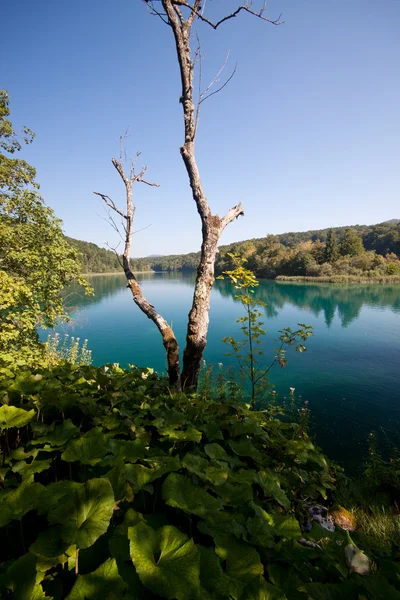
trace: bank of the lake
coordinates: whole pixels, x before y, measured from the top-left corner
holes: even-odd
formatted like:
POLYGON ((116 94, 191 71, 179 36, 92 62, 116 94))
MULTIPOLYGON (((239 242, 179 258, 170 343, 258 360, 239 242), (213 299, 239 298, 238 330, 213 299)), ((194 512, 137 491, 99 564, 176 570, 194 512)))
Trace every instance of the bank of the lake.
POLYGON ((391 276, 368 277, 363 277, 352 275, 335 275, 327 277, 320 276, 316 277, 308 276, 292 276, 280 275, 275 278, 275 281, 284 282, 294 282, 323 283, 334 283, 336 284, 341 283, 372 284, 384 284, 389 285, 396 284, 400 284, 400 276, 390 275, 391 276))
MULTIPOLYGON (((277 368, 271 372, 271 380, 281 399, 289 396, 289 387, 295 387, 301 403, 308 400, 317 441, 328 455, 338 460, 357 466, 365 454, 367 435, 376 430, 384 444, 400 443, 400 287, 396 285, 372 285, 283 282, 263 280, 257 289, 257 297, 266 302, 264 317, 267 338, 263 347, 266 362, 274 355, 278 330, 302 323, 314 326, 315 337, 309 340, 306 354, 289 353, 289 363, 286 369, 277 368)), ((118 363, 152 367, 165 373, 165 355, 158 331, 133 303, 123 273, 112 276, 88 277, 96 296, 77 296, 73 322, 58 331, 88 339, 95 364, 118 363)), ((188 313, 192 302, 194 274, 174 273, 142 273, 139 279, 146 297, 172 325, 182 350, 184 346, 188 313)), ((222 341, 223 336, 241 334, 235 320, 242 314, 241 305, 233 299, 234 290, 227 280, 217 280, 212 292, 208 343, 204 359, 210 364, 223 363, 223 369, 236 365, 233 358, 225 356, 228 349, 222 341)))

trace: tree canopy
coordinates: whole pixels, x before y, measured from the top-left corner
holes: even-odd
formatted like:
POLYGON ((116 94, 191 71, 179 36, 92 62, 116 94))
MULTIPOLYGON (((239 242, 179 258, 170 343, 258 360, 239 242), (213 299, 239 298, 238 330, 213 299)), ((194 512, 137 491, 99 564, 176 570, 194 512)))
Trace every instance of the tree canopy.
POLYGON ((59 319, 67 317, 62 291, 72 282, 79 283, 86 291, 90 289, 81 274, 81 265, 78 251, 68 243, 62 231, 61 222, 44 202, 38 191, 39 186, 35 180, 36 170, 24 160, 11 156, 22 149, 22 143, 30 144, 33 139, 33 134, 29 129, 24 128, 22 137, 16 133, 8 117, 10 113, 8 93, 0 90, 0 285, 2 292, 0 300, 0 349, 4 351, 17 350, 37 344, 39 327, 53 327, 59 319))

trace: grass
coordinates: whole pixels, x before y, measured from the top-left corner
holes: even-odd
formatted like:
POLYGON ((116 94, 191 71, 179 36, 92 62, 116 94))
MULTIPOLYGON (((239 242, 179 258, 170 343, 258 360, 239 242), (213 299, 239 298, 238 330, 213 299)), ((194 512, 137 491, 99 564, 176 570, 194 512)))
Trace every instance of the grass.
POLYGON ((333 499, 334 503, 344 507, 355 517, 357 524, 357 534, 364 539, 364 543, 386 549, 391 550, 394 545, 400 547, 400 521, 399 506, 391 499, 390 495, 386 493, 380 488, 373 488, 366 478, 353 479, 343 476, 339 476, 333 499))

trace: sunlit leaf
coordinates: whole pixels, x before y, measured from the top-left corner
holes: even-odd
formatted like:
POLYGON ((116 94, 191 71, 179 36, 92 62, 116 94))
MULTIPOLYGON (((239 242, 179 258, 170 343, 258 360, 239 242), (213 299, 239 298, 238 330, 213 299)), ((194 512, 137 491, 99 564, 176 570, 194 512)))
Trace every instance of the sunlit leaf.
POLYGON ((166 526, 156 531, 144 523, 138 523, 137 525, 128 529, 128 534, 130 542, 130 554, 134 565, 142 583, 154 593, 168 599, 187 600, 196 597, 200 588, 200 559, 197 548, 191 539, 172 526, 166 526))
POLYGON ((4 404, 5 405, 0 406, 0 429, 8 429, 14 427, 22 427, 28 424, 33 418, 35 414, 35 409, 28 411, 16 407, 4 404))
POLYGON ((92 479, 82 484, 77 484, 73 492, 62 498, 54 508, 49 511, 47 520, 51 523, 58 523, 62 525, 60 535, 65 541, 76 544, 77 548, 86 548, 92 545, 108 528, 115 504, 114 494, 110 482, 106 479, 92 479))
POLYGON ((109 434, 103 434, 101 428, 93 428, 80 438, 71 442, 61 456, 62 460, 69 462, 79 461, 83 464, 95 465, 97 463, 107 454, 107 442, 109 434))
POLYGON ((215 539, 215 550, 217 554, 222 560, 226 561, 226 573, 230 576, 246 583, 263 574, 264 568, 261 562, 259 554, 252 546, 240 541, 233 537, 228 535, 218 535, 215 539))
POLYGON ((127 596, 125 593, 127 585, 121 577, 120 577, 115 559, 109 558, 94 571, 86 575, 79 575, 70 593, 67 597, 67 600, 80 600, 100 598, 106 600, 120 600, 121 597, 126 598, 135 598, 131 595, 127 596))

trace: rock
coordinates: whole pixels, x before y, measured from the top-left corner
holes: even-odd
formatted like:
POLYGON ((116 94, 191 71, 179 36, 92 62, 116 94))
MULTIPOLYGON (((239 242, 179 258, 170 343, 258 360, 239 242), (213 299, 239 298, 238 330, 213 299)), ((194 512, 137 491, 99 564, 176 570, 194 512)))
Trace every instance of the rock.
POLYGON ((335 524, 345 530, 352 531, 356 530, 356 519, 354 515, 341 506, 335 506, 330 512, 331 515, 335 524))
POLYGON ((335 531, 335 526, 333 518, 325 507, 319 505, 315 505, 308 508, 308 512, 312 521, 315 521, 325 529, 332 532, 335 531))

